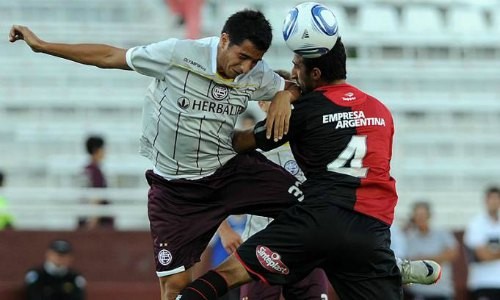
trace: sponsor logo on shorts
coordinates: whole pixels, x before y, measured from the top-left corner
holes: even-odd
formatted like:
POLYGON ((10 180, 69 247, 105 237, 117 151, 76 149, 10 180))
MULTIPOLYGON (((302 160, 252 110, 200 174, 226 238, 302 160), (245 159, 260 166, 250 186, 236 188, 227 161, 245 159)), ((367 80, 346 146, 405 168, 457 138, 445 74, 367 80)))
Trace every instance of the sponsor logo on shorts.
POLYGON ((281 261, 281 257, 278 253, 274 252, 266 246, 258 245, 256 249, 256 255, 259 262, 263 267, 271 272, 285 275, 289 274, 289 270, 287 266, 281 261))
POLYGON ((160 264, 166 266, 170 264, 173 258, 170 251, 163 249, 159 251, 158 256, 158 260, 160 264))
POLYGON ((289 173, 293 175, 297 175, 299 173, 299 169, 298 165, 295 160, 290 160, 286 162, 285 161, 284 167, 289 173))
POLYGON ((211 94, 212 94, 213 99, 218 100, 224 100, 229 94, 229 89, 227 86, 219 85, 215 84, 212 88, 211 94))

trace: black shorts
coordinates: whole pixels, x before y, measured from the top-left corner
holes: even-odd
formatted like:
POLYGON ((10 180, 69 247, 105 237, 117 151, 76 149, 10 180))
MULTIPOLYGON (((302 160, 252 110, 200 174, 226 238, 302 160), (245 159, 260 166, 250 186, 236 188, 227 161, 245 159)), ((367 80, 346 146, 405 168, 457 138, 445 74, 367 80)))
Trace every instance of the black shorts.
POLYGON ((260 281, 253 281, 241 286, 240 289, 240 299, 245 300, 279 300, 282 293, 285 299, 315 299, 320 300, 327 299, 328 291, 328 280, 323 270, 318 268, 314 270, 301 280, 293 284, 285 286, 271 285, 266 284, 260 281))
POLYGON ((197 180, 167 180, 149 170, 145 174, 150 187, 148 195, 148 213, 153 241, 157 275, 166 276, 184 271, 200 260, 201 254, 216 231, 219 225, 229 214, 252 214, 270 217, 275 217, 289 207, 297 203, 297 189, 293 188, 297 182, 296 178, 258 152, 252 152, 237 155, 211 175, 197 180), (295 194, 288 193, 290 186, 295 194))
POLYGON ((307 203, 307 201, 287 210, 263 230, 251 237, 237 249, 237 256, 253 278, 272 284, 285 285, 298 281, 317 267, 323 268, 329 280, 341 299, 402 300, 401 276, 393 253, 390 248, 390 235, 389 226, 377 220, 353 211, 322 203, 307 203))

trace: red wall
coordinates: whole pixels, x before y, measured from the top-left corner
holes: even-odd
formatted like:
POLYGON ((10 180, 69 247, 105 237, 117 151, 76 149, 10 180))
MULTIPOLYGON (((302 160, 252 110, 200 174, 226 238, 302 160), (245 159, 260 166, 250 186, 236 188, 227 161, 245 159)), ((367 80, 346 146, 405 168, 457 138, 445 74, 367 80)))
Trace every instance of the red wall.
POLYGON ((88 281, 87 298, 92 300, 117 299, 125 300, 140 299, 159 299, 159 285, 154 270, 150 234, 146 232, 90 231, 63 232, 9 231, 0 231, 0 300, 13 300, 22 299, 22 291, 24 276, 26 270, 43 262, 46 249, 48 244, 52 239, 61 238, 69 240, 74 246, 74 268, 80 271, 88 281))
MULTIPOLYGON (((158 280, 154 271, 150 233, 135 231, 127 232, 119 231, 106 230, 102 231, 83 231, 65 232, 43 231, 0 231, 0 300, 23 300, 23 281, 26 270, 33 266, 39 265, 43 260, 48 243, 52 240, 58 238, 68 239, 73 245, 75 258, 74 268, 80 271, 88 281, 87 292, 89 300, 107 300, 111 299, 130 300, 156 300, 160 299, 158 280)), ((461 247, 460 257, 454 265, 454 275, 457 291, 456 300, 467 300, 466 282, 467 270, 463 248, 461 247)), ((202 274, 207 269, 206 262, 195 274, 202 274)), ((457 239, 462 246, 462 233, 456 233, 457 239)), ((329 298, 335 300, 333 290, 329 298)))

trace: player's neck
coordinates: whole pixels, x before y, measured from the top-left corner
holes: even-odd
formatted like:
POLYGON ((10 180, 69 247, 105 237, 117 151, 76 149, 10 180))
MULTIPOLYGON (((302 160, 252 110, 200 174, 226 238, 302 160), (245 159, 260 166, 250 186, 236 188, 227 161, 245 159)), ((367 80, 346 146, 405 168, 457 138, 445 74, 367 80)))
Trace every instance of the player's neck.
POLYGON ((340 80, 336 80, 329 82, 322 82, 324 81, 319 82, 315 88, 316 89, 318 88, 330 86, 344 84, 346 83, 346 80, 344 79, 340 80))

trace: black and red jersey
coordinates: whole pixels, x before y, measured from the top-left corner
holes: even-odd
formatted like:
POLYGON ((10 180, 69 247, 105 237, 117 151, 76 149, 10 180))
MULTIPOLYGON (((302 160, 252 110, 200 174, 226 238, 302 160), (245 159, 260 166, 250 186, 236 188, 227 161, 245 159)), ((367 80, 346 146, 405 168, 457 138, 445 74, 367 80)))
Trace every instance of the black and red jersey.
POLYGON ((392 223, 397 197, 395 181, 390 175, 390 166, 394 126, 391 113, 380 101, 349 84, 340 84, 322 87, 302 97, 294 103, 289 132, 282 141, 276 143, 265 138, 265 131, 260 128, 264 123, 262 122, 256 126, 255 135, 258 147, 264 150, 268 150, 289 141, 296 160, 307 179, 301 188, 305 196, 305 201, 328 201, 338 206, 356 211, 380 220, 388 224, 392 223))

